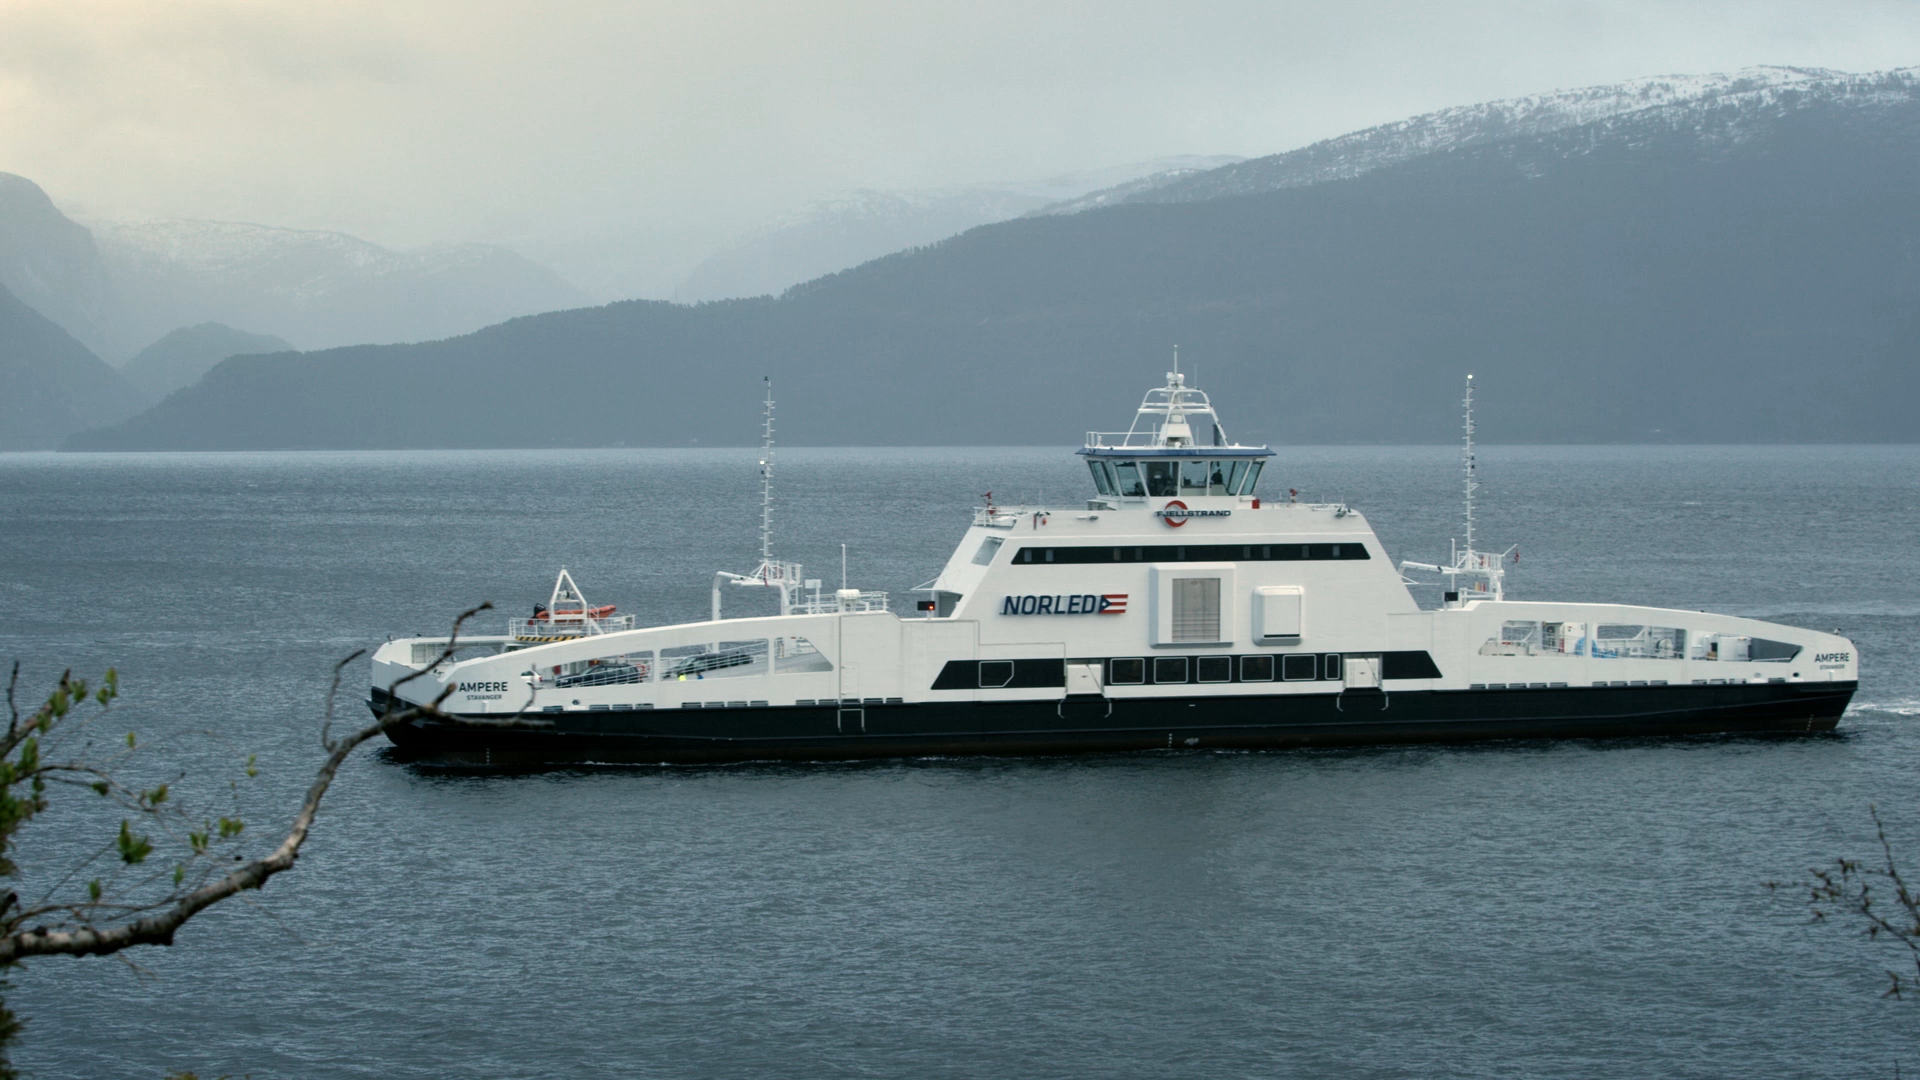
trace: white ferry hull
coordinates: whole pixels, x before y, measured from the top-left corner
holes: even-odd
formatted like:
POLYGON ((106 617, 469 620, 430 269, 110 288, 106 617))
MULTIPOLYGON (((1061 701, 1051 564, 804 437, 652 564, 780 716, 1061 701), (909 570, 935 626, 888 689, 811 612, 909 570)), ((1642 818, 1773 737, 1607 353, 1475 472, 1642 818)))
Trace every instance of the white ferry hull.
MULTIPOLYGON (((532 718, 530 724, 515 727, 423 721, 398 726, 388 734, 404 756, 451 765, 542 765, 576 763, 706 763, 986 755, 1040 755, 1150 751, 1245 750, 1545 738, 1607 738, 1730 734, 1801 735, 1833 731, 1855 690, 1854 682, 1585 687, 1514 690, 1388 690, 1275 695, 1215 695, 1124 700, 1063 698, 1001 702, 864 704, 857 709, 805 706, 571 712, 532 718)), ((372 706, 379 715, 387 696, 376 691, 372 706)))

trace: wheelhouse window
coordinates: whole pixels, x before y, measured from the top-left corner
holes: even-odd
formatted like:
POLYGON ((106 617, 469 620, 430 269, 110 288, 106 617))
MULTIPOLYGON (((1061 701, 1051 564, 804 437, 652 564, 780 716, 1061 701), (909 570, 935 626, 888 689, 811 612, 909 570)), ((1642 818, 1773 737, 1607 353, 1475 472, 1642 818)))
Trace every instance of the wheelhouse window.
POLYGON ((1212 495, 1231 495, 1228 484, 1228 472, 1229 462, 1216 460, 1208 463, 1208 483, 1207 494, 1212 495))
POLYGON ((1206 495, 1210 462, 1202 460, 1190 460, 1179 463, 1181 472, 1180 489, 1182 494, 1197 495, 1206 495))
POLYGON ((1249 461, 1247 465, 1247 470, 1245 478, 1235 493, 1241 496, 1251 496, 1254 492, 1264 465, 1263 461, 1249 461))
POLYGON ((1227 479, 1227 494, 1238 495, 1247 476, 1249 462, 1245 460, 1236 460, 1228 463, 1230 466, 1227 479))
POLYGON ((1178 495, 1178 463, 1173 461, 1145 461, 1147 493, 1149 497, 1171 497, 1178 495))
POLYGON ((1094 457, 1088 461, 1089 467, 1098 493, 1104 496, 1117 496, 1119 492, 1116 484, 1112 467, 1108 462, 1094 457))
POLYGON ((1120 497, 1142 498, 1146 496, 1146 489, 1136 462, 1120 461, 1115 466, 1120 497))

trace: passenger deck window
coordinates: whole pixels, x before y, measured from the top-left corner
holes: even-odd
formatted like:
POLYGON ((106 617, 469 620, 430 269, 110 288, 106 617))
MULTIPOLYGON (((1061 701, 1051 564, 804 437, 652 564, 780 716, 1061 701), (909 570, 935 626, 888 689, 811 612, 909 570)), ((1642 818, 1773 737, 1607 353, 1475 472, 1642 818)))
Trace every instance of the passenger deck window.
POLYGON ((1274 676, 1273 655, 1249 655, 1240 658, 1240 677, 1242 682, 1261 682, 1272 681, 1274 676))
POLYGON ((773 639, 774 649, 774 666, 777 673, 797 673, 831 671, 834 665, 806 638, 801 636, 785 636, 773 639))
POLYGON ((1195 659, 1196 681, 1203 683, 1221 683, 1230 682, 1232 678, 1232 658, 1228 656, 1206 656, 1195 659))
POLYGON ((1109 684, 1118 685, 1134 685, 1143 684, 1145 680, 1145 662, 1143 658, 1116 658, 1109 661, 1109 684))
POLYGON ((1282 672, 1284 681, 1309 681, 1316 679, 1316 654, 1289 654, 1282 657, 1282 672))
POLYGON ((1003 543, 1003 538, 998 536, 989 536, 984 538, 981 545, 972 558, 972 562, 977 565, 990 565, 993 561, 1003 543))
POLYGON ((1003 660, 999 661, 980 661, 979 666, 980 688, 995 688, 1004 687, 1011 682, 1014 672, 1014 665, 1012 661, 1003 660))
POLYGON ((1155 657, 1153 664, 1154 683, 1159 684, 1185 684, 1188 680, 1188 657, 1155 657))

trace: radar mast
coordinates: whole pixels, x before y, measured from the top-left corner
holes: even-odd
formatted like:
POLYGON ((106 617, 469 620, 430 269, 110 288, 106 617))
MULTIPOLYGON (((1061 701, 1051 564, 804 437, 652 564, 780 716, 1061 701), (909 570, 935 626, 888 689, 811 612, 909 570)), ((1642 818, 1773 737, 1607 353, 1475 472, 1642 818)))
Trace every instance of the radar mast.
POLYGON ((1475 546, 1477 478, 1477 462, 1474 441, 1476 423, 1473 413, 1475 382, 1470 373, 1466 378, 1463 406, 1463 442, 1464 548, 1458 540, 1453 543, 1451 564, 1445 566, 1409 561, 1401 562, 1402 571, 1417 570, 1441 574, 1449 578, 1443 605, 1451 607, 1472 600, 1489 599, 1504 600, 1505 559, 1518 548, 1499 553, 1479 551, 1475 546), (1464 586, 1460 578, 1469 579, 1464 586))
POLYGON ((886 610, 886 593, 843 589, 831 599, 821 598, 821 579, 803 579, 802 564, 777 560, 773 554, 772 525, 774 454, 774 401, 770 377, 763 377, 765 385, 762 446, 759 461, 762 479, 761 545, 762 559, 759 565, 747 574, 719 571, 714 574, 711 593, 711 620, 721 620, 721 585, 729 583, 739 586, 773 588, 778 590, 781 615, 816 613, 826 610, 859 611, 886 610), (803 596, 803 590, 810 591, 811 597, 803 596))

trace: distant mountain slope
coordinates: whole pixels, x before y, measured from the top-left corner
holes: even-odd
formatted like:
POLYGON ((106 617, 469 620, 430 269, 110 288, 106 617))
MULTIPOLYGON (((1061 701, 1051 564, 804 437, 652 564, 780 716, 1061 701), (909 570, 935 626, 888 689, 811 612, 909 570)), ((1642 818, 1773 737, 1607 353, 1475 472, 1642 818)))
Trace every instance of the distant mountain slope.
POLYGON ((172 331, 134 356, 120 371, 130 385, 152 402, 195 382, 220 361, 230 356, 293 351, 293 346, 276 336, 249 333, 218 323, 203 323, 172 331))
POLYGON ((96 223, 96 235, 122 301, 125 332, 140 346, 177 327, 209 321, 260 328, 309 348, 368 342, 424 341, 457 334, 516 315, 579 306, 585 296, 550 271, 503 248, 471 244, 401 253, 337 232, 286 229, 245 223, 165 219, 139 223, 96 223))
POLYGON ((422 345, 226 360, 200 383, 120 426, 74 439, 76 448, 479 446, 751 443, 758 375, 773 374, 781 392, 784 438, 819 444, 1076 444, 1085 429, 1122 422, 1176 344, 1239 436, 1283 442, 1451 441, 1460 376, 1471 370, 1483 380, 1483 435, 1493 441, 1920 441, 1920 92, 1902 75, 1783 106, 1764 95, 1732 102, 1703 123, 1621 117, 1439 150, 1338 180, 1192 201, 1141 203, 985 226, 929 248, 890 256, 766 299, 689 307, 634 303, 520 319, 462 338, 422 345))
POLYGON ((754 234, 700 262, 676 289, 674 300, 692 302, 776 294, 791 286, 907 248, 933 243, 975 227, 1036 212, 1093 189, 1122 183, 1128 191, 1140 190, 1239 160, 1228 156, 1180 156, 1023 182, 968 185, 918 192, 859 191, 813 204, 794 218, 754 234))
POLYGON ((116 341, 117 300, 90 231, 63 215, 39 186, 25 178, 0 171, 0 286, 97 352, 109 349, 116 341))
POLYGON ((137 410, 140 401, 122 377, 56 324, 22 302, 6 288, 0 286, 0 451, 52 449, 73 432, 122 420, 137 410))
POLYGON ((1356 177, 1370 171, 1425 156, 1580 129, 1590 138, 1604 140, 1612 131, 1718 129, 1721 137, 1739 138, 1744 128, 1762 126, 1770 114, 1822 103, 1854 104, 1884 94, 1898 99, 1913 93, 1920 69, 1863 75, 1813 68, 1761 66, 1731 74, 1663 76, 1451 108, 1359 131, 1279 154, 1239 162, 1157 184, 1110 188, 1048 208, 1047 213, 1070 213, 1123 202, 1187 202, 1256 193, 1356 177))

